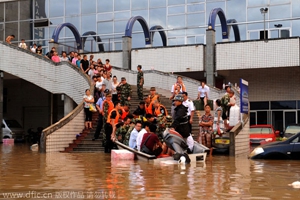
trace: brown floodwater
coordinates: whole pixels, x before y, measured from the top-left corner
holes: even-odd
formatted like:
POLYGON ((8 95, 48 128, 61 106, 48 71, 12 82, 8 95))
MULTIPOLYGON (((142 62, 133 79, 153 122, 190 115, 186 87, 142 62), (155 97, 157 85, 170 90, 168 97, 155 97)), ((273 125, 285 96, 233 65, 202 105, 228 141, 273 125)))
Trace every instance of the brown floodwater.
POLYGON ((300 181, 300 161, 293 161, 249 160, 245 158, 231 158, 227 156, 219 156, 208 157, 205 164, 201 163, 183 165, 162 163, 156 164, 139 161, 117 161, 112 162, 109 154, 99 153, 53 153, 41 154, 37 152, 32 152, 26 144, 5 145, 0 143, 0 199, 127 199, 200 199, 228 199, 232 200, 239 199, 261 199, 265 200, 282 199, 300 199, 300 189, 293 188, 290 184, 296 181, 300 181), (16 194, 25 196, 6 196, 16 194))

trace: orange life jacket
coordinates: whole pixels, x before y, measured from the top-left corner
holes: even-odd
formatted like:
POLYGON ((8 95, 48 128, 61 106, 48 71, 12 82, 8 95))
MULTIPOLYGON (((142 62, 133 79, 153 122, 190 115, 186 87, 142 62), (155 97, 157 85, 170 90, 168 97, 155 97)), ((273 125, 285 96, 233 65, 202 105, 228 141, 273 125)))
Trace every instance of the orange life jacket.
POLYGON ((165 116, 169 115, 168 114, 167 110, 163 105, 159 105, 156 109, 155 107, 155 114, 153 115, 157 116, 161 114, 163 114, 165 116), (161 113, 161 109, 162 107, 165 111, 165 113, 163 113, 165 114, 161 113))
POLYGON ((146 114, 150 114, 153 115, 153 102, 151 102, 147 107, 146 103, 145 106, 146 114))
POLYGON ((151 100, 151 102, 153 102, 159 98, 159 95, 154 95, 151 100))
POLYGON ((129 111, 126 112, 122 106, 121 111, 122 109, 122 114, 121 119, 124 120, 125 118, 129 113, 129 111))
POLYGON ((111 114, 113 111, 116 111, 116 115, 117 114, 115 119, 114 120, 114 124, 116 125, 117 124, 120 117, 120 115, 117 109, 115 109, 115 108, 111 110, 111 112, 110 111, 107 119, 107 123, 110 123, 112 126, 111 119, 111 114))
POLYGON ((104 100, 102 103, 102 112, 103 114, 104 104, 104 103, 108 103, 109 107, 108 109, 108 113, 112 112, 110 111, 114 109, 114 105, 112 101, 104 100))

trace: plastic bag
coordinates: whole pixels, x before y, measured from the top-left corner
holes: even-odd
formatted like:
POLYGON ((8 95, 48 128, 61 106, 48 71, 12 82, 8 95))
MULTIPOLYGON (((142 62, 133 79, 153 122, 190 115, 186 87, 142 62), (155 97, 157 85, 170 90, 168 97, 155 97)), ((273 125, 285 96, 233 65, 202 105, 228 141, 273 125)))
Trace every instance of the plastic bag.
POLYGON ((89 109, 91 112, 97 112, 97 110, 94 104, 90 104, 89 109))

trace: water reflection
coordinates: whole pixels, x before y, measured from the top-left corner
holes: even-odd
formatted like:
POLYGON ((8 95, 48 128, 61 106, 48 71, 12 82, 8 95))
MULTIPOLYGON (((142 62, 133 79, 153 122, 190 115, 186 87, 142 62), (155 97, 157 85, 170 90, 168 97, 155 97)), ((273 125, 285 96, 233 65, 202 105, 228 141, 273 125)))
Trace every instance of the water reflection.
POLYGON ((22 144, 8 145, 1 144, 0 165, 0 173, 1 175, 0 186, 1 191, 26 191, 30 190, 49 191, 65 190, 74 191, 110 192, 115 194, 117 199, 231 199, 298 199, 300 196, 300 190, 290 184, 296 181, 300 181, 300 166, 298 161, 265 161, 263 160, 255 161, 242 158, 232 158, 224 156, 217 156, 207 159, 206 163, 195 163, 187 165, 182 165, 166 163, 147 163, 139 161, 112 161, 109 155, 100 153, 70 154, 58 153, 40 154, 37 152, 31 152, 28 146, 22 144))

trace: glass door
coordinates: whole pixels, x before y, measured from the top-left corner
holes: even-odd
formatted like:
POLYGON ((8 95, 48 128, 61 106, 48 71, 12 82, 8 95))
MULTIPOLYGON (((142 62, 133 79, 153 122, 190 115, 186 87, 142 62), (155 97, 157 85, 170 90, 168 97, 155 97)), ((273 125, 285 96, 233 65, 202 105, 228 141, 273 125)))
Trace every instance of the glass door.
POLYGON ((284 124, 283 121, 284 123, 283 116, 283 111, 272 111, 272 124, 275 130, 280 130, 278 131, 283 132, 284 128, 284 124))
POLYGON ((295 124, 296 122, 296 111, 284 111, 284 127, 285 129, 288 125, 292 124, 295 124))

